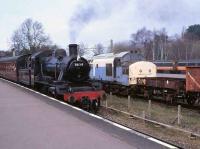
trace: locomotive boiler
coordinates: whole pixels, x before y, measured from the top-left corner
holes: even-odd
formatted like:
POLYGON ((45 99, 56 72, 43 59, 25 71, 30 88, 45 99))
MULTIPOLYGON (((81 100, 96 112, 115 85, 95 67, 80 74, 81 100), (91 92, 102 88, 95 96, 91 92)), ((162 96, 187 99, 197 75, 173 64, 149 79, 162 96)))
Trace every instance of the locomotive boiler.
POLYGON ((84 58, 78 56, 78 45, 76 44, 70 44, 69 47, 69 56, 67 56, 65 50, 49 51, 45 51, 37 53, 31 57, 32 62, 36 67, 36 71, 35 75, 37 76, 39 80, 44 80, 48 79, 56 81, 64 81, 62 80, 69 82, 83 82, 88 80, 89 76, 90 69, 89 64, 84 58))

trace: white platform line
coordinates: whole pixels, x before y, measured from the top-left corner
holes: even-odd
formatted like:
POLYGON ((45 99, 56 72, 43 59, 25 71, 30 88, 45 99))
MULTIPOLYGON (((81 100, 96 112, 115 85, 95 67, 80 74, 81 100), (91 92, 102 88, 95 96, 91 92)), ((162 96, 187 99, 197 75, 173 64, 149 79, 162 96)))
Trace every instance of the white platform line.
POLYGON ((177 147, 171 145, 161 141, 151 137, 147 139, 149 139, 150 140, 157 143, 162 145, 168 148, 173 149, 177 149, 177 147))
POLYGON ((171 149, 176 149, 178 148, 174 146, 167 143, 161 141, 157 139, 150 137, 146 135, 133 130, 129 128, 119 124, 111 121, 102 117, 96 115, 88 112, 84 110, 77 107, 71 105, 65 102, 61 101, 58 100, 52 97, 50 97, 37 91, 31 89, 18 84, 4 79, 2 78, 0 78, 2 80, 10 83, 15 85, 19 87, 30 91, 47 98, 59 103, 65 105, 74 109, 90 116, 104 121, 105 122, 110 124, 114 126, 127 131, 142 137, 157 143, 171 149))

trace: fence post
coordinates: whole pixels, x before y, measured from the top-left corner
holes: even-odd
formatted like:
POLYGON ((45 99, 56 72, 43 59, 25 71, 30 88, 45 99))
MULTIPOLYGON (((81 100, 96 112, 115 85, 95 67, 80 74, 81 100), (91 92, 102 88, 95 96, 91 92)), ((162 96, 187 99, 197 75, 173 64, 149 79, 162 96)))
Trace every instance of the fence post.
POLYGON ((145 119, 145 111, 143 111, 142 114, 142 118, 145 119))
POLYGON ((130 95, 128 95, 128 111, 130 111, 130 95))
POLYGON ((142 116, 144 124, 145 122, 145 111, 142 111, 142 116))
POLYGON ((181 105, 178 105, 178 125, 182 124, 181 123, 181 105))
POLYGON ((105 102, 106 110, 108 106, 108 101, 107 103, 108 98, 106 98, 105 102))
POLYGON ((148 100, 148 114, 150 118, 151 116, 151 100, 148 100))
POLYGON ((110 100, 112 100, 112 92, 110 92, 110 100))
MULTIPOLYGON (((108 98, 106 98, 106 109, 108 106, 108 98)), ((109 99, 112 100, 112 92, 110 92, 110 94, 109 99)))
POLYGON ((105 103, 106 109, 108 106, 107 100, 108 100, 106 97, 105 103))

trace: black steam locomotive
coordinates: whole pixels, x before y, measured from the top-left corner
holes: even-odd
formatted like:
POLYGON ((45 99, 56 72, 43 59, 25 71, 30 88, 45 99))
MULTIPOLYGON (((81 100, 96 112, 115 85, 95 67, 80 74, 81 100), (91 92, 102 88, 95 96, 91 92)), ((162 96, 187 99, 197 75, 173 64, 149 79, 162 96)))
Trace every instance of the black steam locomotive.
MULTIPOLYGON (((68 88, 69 84, 85 84, 87 81, 89 77, 89 73, 90 69, 89 64, 84 58, 78 56, 78 46, 75 44, 70 44, 69 47, 69 56, 67 56, 65 50, 60 50, 54 51, 50 50, 39 52, 35 54, 30 57, 31 62, 29 68, 34 77, 33 81, 31 76, 31 82, 35 82, 34 83, 34 87, 38 88, 41 90, 47 91, 57 95, 61 95, 63 94, 61 90, 62 90, 64 84, 68 84, 67 85, 68 88)), ((29 86, 33 84, 29 82, 29 86)))
POLYGON ((78 56, 78 44, 69 44, 69 55, 68 57, 65 50, 47 50, 38 52, 32 55, 26 55, 0 59, 0 77, 22 84, 35 89, 54 96, 59 97, 68 102, 81 104, 84 103, 84 106, 91 107, 91 106, 95 107, 100 106, 100 100, 103 94, 103 91, 99 91, 95 90, 94 86, 88 81, 89 77, 90 67, 88 61, 82 57, 78 56))
POLYGON ((64 50, 50 51, 46 51, 38 53, 37 53, 31 57, 32 63, 35 67, 36 71, 35 76, 39 76, 39 80, 44 79, 45 79, 45 76, 52 76, 51 81, 52 79, 60 81, 64 80, 70 82, 82 82, 87 80, 89 76, 89 74, 90 68, 88 62, 84 58, 80 57, 78 57, 77 50, 77 46, 76 44, 72 44, 70 45, 69 46, 69 56, 66 56, 66 52, 64 50))

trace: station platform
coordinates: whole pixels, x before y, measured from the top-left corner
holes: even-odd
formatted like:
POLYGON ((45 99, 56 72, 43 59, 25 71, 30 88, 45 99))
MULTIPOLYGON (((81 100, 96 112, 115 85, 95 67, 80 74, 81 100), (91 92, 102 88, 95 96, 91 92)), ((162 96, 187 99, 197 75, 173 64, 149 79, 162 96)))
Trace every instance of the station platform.
POLYGON ((79 111, 71 107, 50 99, 39 94, 20 87, 14 84, 1 79, 0 80, 0 148, 3 149, 139 149, 158 149, 167 148, 167 147, 152 141, 140 135, 132 133, 101 120, 79 111))

